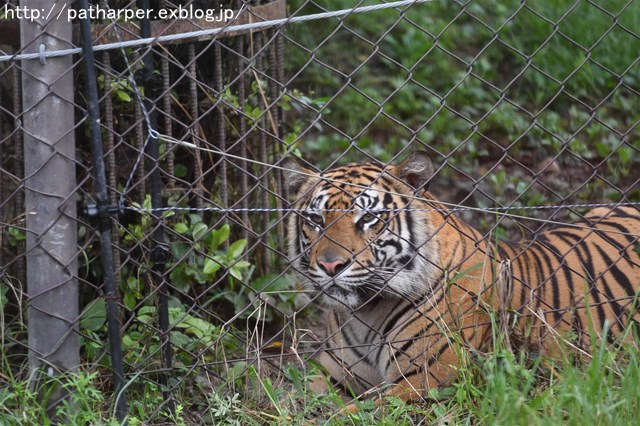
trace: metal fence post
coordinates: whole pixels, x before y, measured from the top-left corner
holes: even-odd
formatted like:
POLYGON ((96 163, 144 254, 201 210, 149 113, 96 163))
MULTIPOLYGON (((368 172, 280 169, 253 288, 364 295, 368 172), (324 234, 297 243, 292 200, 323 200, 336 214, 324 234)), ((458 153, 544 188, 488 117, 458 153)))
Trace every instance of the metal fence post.
MULTIPOLYGON (((76 186, 75 162, 73 61, 71 56, 44 59, 44 55, 38 60, 25 60, 22 64, 22 79, 24 150, 27 265, 29 363, 31 371, 45 367, 48 375, 55 375, 60 371, 76 371, 80 362, 78 335, 75 331, 78 325, 79 309, 77 271, 78 252, 75 190, 76 186)), ((72 48, 72 24, 66 19, 21 20, 21 44, 24 51, 41 52, 72 48)), ((20 5, 24 8, 52 11, 53 18, 66 7, 68 2, 55 2, 51 0, 21 0, 20 5)))
MULTIPOLYGON (((153 51, 150 47, 143 57, 143 68, 139 71, 138 76, 145 90, 144 104, 149 116, 149 140, 146 150, 150 165, 149 187, 153 212, 154 234, 151 256, 153 275, 158 281, 159 297, 159 307, 158 312, 161 335, 161 352, 162 364, 165 369, 160 376, 163 395, 169 412, 174 413, 175 406, 169 380, 173 368, 169 325, 169 288, 167 280, 166 264, 170 257, 170 252, 166 243, 162 226, 162 214, 155 210, 163 207, 159 145, 157 133, 157 113, 156 104, 162 83, 162 77, 154 74, 153 51)), ((141 19, 141 36, 146 38, 151 36, 150 21, 148 17, 141 19)), ((151 10, 149 0, 141 0, 140 9, 151 10)))
MULTIPOLYGON (((115 413, 118 420, 126 425, 126 396, 124 392, 124 378, 120 330, 119 312, 117 302, 117 281, 115 275, 115 271, 109 206, 108 205, 107 180, 105 170, 98 96, 98 90, 93 52, 90 20, 86 18, 81 20, 81 29, 85 67, 88 104, 88 115, 91 140, 96 192, 97 210, 98 215, 104 279, 104 290, 106 303, 114 387, 116 397, 115 408, 115 413)), ((80 0, 79 5, 82 9, 89 10, 88 0, 80 0)))

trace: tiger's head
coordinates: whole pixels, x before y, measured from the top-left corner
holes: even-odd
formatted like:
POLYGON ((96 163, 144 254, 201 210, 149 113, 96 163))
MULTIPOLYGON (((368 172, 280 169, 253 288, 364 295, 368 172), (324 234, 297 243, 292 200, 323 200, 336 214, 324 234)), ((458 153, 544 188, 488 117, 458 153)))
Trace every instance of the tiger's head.
POLYGON ((377 298, 401 297, 415 299, 424 296, 438 271, 439 247, 433 236, 436 231, 423 196, 427 185, 434 173, 432 162, 426 153, 416 152, 398 164, 383 167, 370 163, 345 165, 320 173, 305 168, 298 161, 291 159, 285 162, 285 177, 291 194, 297 194, 288 221, 288 249, 290 262, 306 285, 322 292, 326 303, 355 309, 377 298))

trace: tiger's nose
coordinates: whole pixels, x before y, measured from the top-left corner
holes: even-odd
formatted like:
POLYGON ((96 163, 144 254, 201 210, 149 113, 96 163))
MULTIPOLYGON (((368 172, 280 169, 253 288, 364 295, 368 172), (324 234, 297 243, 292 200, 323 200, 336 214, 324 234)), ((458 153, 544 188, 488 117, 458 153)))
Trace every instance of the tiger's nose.
POLYGON ((336 260, 328 261, 321 260, 317 260, 319 265, 328 275, 332 277, 336 275, 343 270, 351 263, 347 260, 341 259, 336 260))

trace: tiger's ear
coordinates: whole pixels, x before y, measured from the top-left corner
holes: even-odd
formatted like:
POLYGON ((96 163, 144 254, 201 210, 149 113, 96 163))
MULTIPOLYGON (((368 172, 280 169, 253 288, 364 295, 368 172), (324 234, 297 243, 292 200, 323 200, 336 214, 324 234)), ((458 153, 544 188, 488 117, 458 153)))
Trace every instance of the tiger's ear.
POLYGON ((289 156, 283 160, 280 164, 284 179, 290 194, 297 194, 304 183, 308 181, 312 177, 317 175, 317 173, 303 166, 298 158, 293 156, 289 156))
POLYGON ((420 151, 416 151, 408 156, 405 160, 394 166, 393 174, 403 181, 408 184, 416 190, 427 189, 431 179, 434 174, 434 167, 431 158, 426 152, 420 151))

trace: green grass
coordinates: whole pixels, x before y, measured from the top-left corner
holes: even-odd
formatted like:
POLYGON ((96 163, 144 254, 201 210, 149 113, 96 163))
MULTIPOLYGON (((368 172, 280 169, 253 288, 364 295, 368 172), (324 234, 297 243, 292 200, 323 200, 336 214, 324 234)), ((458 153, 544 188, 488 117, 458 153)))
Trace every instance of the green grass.
POLYGON ((0 376, 0 425, 49 425, 56 424, 79 425, 93 424, 100 425, 113 425, 118 424, 110 414, 107 402, 111 395, 98 389, 97 372, 83 372, 76 374, 66 374, 53 378, 49 378, 36 383, 31 376, 24 378, 23 374, 15 375, 4 359, 0 376), (67 394, 66 398, 59 400, 56 395, 67 394))
MULTIPOLYGON (((341 395, 336 392, 320 395, 309 391, 308 381, 314 373, 305 374, 292 365, 284 369, 288 386, 277 386, 268 378, 260 378, 251 368, 243 379, 260 391, 262 398, 244 396, 239 392, 221 393, 217 391, 202 392, 208 406, 199 412, 194 412, 187 381, 173 393, 178 403, 175 415, 156 412, 159 402, 157 390, 138 383, 129 390, 129 425, 150 424, 298 425, 315 418, 318 424, 339 425, 409 425, 417 423, 511 425, 634 425, 640 417, 640 359, 637 346, 629 344, 615 350, 603 345, 595 346, 592 357, 577 357, 567 350, 565 360, 539 358, 533 361, 521 354, 515 354, 498 345, 492 353, 479 356, 459 369, 457 381, 450 387, 431 391, 428 398, 419 403, 406 404, 396 398, 388 398, 382 406, 376 407, 371 400, 360 402, 361 411, 351 415, 340 414, 339 410, 345 406, 341 395)), ((4 364, 0 390, 0 425, 52 424, 52 418, 65 425, 118 425, 113 416, 110 391, 99 386, 102 382, 96 372, 87 372, 50 379, 31 391, 27 381, 11 375, 4 364), (45 408, 51 402, 47 399, 55 387, 69 389, 69 397, 54 409, 54 416, 47 415, 45 408)))

